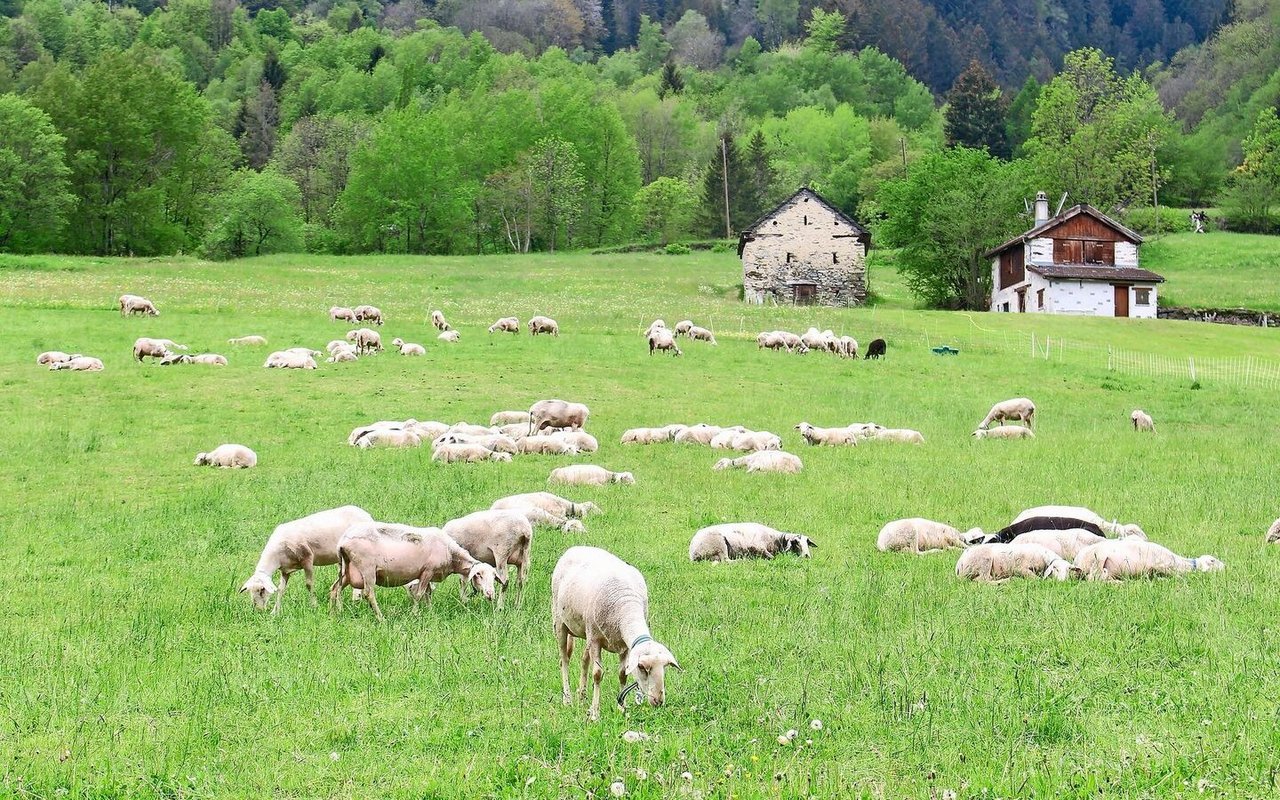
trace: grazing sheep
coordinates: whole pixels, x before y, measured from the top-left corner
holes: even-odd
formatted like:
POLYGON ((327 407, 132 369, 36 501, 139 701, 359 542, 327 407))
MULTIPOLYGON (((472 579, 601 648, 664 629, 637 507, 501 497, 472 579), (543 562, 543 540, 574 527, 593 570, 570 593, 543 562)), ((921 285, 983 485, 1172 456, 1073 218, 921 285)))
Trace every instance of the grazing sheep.
POLYGON ((495 452, 502 452, 512 454, 518 453, 518 442, 513 438, 500 434, 474 435, 446 432, 432 441, 432 449, 448 444, 477 444, 495 452))
POLYGON ((189 356, 189 363, 217 366, 227 366, 228 364, 226 357, 219 354, 206 353, 189 356))
POLYGON ((686 319, 677 323, 674 329, 674 333, 678 336, 688 336, 692 330, 696 327, 692 321, 686 319))
POLYGON ((1106 532, 1095 523, 1073 517, 1047 516, 1038 516, 1022 519, 992 534, 986 535, 981 538, 982 543, 1007 543, 1028 532, 1066 530, 1083 530, 1104 538, 1106 532))
POLYGON ((357 315, 355 310, 347 307, 342 307, 334 306, 329 309, 329 316, 332 321, 340 321, 354 324, 361 320, 357 315))
POLYGON ((498 500, 491 505, 491 509, 518 509, 530 507, 537 508, 553 516, 565 518, 581 518, 589 514, 603 513, 594 502, 577 503, 549 492, 542 491, 509 496, 498 500))
POLYGON ((712 345, 717 345, 717 342, 712 332, 708 329, 697 326, 693 326, 686 332, 691 340, 704 341, 712 345))
POLYGON ((316 605, 314 590, 314 567, 336 564, 338 542, 344 532, 353 525, 372 522, 372 516, 356 506, 345 506, 318 512, 277 526, 267 541, 254 572, 241 588, 240 592, 250 592, 255 608, 264 610, 271 594, 278 594, 272 613, 279 612, 290 575, 299 570, 303 570, 312 605, 316 605), (280 571, 281 577, 278 591, 272 580, 276 570, 280 571))
POLYGON ((360 305, 354 308, 355 321, 360 322, 371 322, 379 326, 384 325, 384 319, 382 311, 376 307, 369 305, 360 305))
POLYGON ((1119 541, 1107 540, 1088 547, 1079 552, 1075 559, 1074 566, 1083 573, 1088 580, 1118 580, 1126 578, 1159 577, 1192 572, 1207 572, 1222 571, 1225 565, 1211 554, 1189 559, 1179 556, 1167 548, 1151 542, 1133 539, 1119 541))
POLYGON ((38 355, 36 363, 41 366, 65 362, 82 356, 79 354, 70 354, 60 351, 47 351, 38 355))
POLYGON ((397 448, 418 447, 421 443, 421 437, 413 430, 384 428, 370 431, 356 440, 356 446, 363 449, 378 447, 393 447, 397 448))
POLYGON ((380 334, 368 328, 361 328, 355 330, 347 331, 346 338, 348 342, 354 343, 359 353, 363 354, 373 351, 380 351, 384 350, 381 340, 380 334))
POLYGON ((593 485, 602 486, 611 483, 634 484, 635 480, 632 472, 614 472, 597 465, 589 464, 577 464, 553 469, 548 479, 549 483, 560 483, 572 485, 593 485))
POLYGON ((748 473, 759 472, 778 472, 794 474, 802 471, 802 463, 799 457, 784 451, 772 450, 755 452, 743 457, 732 459, 725 458, 721 459, 713 466, 713 470, 719 471, 734 468, 746 468, 748 473))
POLYGON ((259 335, 250 335, 241 337, 228 339, 228 344, 235 346, 263 346, 267 345, 267 339, 259 335))
POLYGON ((1265 543, 1271 543, 1280 542, 1280 519, 1277 519, 1268 530, 1265 536, 1265 543))
POLYGON ((198 453, 194 461, 195 466, 214 466, 225 469, 232 468, 251 468, 256 466, 257 462, 256 453, 247 447, 237 444, 222 444, 211 451, 198 453))
POLYGON ((729 523, 711 526, 701 529, 692 538, 689 550, 690 561, 704 560, 716 562, 747 558, 762 558, 768 560, 780 553, 792 553, 805 558, 810 558, 810 548, 818 546, 805 535, 782 532, 759 523, 729 523))
POLYGON ((1035 438, 1034 432, 1029 427, 1001 425, 990 429, 979 428, 973 432, 971 436, 981 439, 1014 439, 1035 438))
POLYGON ((1036 408, 1033 402, 1026 398, 1013 398, 994 405, 986 416, 977 427, 981 429, 986 428, 993 422, 1019 421, 1024 423, 1027 427, 1032 427, 1036 408))
POLYGON ((426 354, 425 348, 420 344, 404 342, 401 338, 397 337, 392 340, 392 345, 397 348, 402 356, 422 356, 426 354))
POLYGON ((599 446, 597 439, 584 431, 559 431, 550 435, 571 444, 576 448, 576 452, 587 453, 598 452, 599 446))
POLYGON ((554 567, 551 586, 553 629, 559 648, 564 705, 572 705, 569 670, 575 638, 586 640, 578 696, 584 698, 589 674, 592 684, 589 720, 599 719, 600 684, 603 675, 601 650, 619 654, 620 709, 630 691, 637 688, 651 707, 660 707, 665 701, 665 668, 681 669, 670 651, 652 638, 648 622, 648 594, 646 582, 640 572, 606 550, 576 545, 565 552, 554 567), (634 683, 626 687, 627 675, 634 676, 634 683))
POLYGON ((1059 517, 1076 519, 1096 525, 1103 531, 1112 536, 1134 538, 1144 540, 1148 538, 1142 528, 1135 524, 1119 524, 1117 520, 1109 522, 1096 513, 1086 508, 1050 505, 1037 507, 1023 511, 1015 518, 1014 523, 1021 522, 1026 519, 1034 517, 1059 517))
POLYGON ((1135 409, 1132 413, 1130 418, 1135 431, 1155 433, 1155 425, 1154 421, 1150 415, 1140 409, 1135 409))
POLYGON ((822 445, 833 446, 845 445, 852 446, 856 445, 859 437, 854 431, 848 428, 816 428, 805 421, 795 426, 808 444, 816 446, 822 445))
POLYGON ((629 429, 622 434, 621 444, 654 444, 672 441, 681 431, 686 430, 688 426, 678 425, 672 425, 659 428, 641 428, 629 429))
POLYGON ((864 360, 873 358, 878 359, 886 354, 887 344, 884 339, 878 338, 871 341, 868 347, 864 360))
POLYGON ((528 327, 531 335, 548 334, 558 337, 559 333, 559 327, 557 321, 545 316, 534 316, 528 322, 528 327))
POLYGON ((317 369, 317 362, 309 356, 283 351, 278 351, 271 354, 264 363, 264 368, 297 369, 317 369))
POLYGON ((885 429, 876 430, 872 437, 877 440, 901 443, 924 444, 924 437, 920 432, 908 429, 885 429))
POLYGON ((507 332, 517 334, 520 332, 520 324, 518 318, 514 317, 505 317, 496 321, 493 325, 489 326, 488 331, 491 334, 497 332, 507 332))
POLYGON ((438 335, 437 340, 450 343, 456 343, 460 341, 460 332, 453 330, 448 330, 438 335))
POLYGON ((415 584, 409 592, 416 615, 423 595, 430 606, 433 585, 453 574, 458 574, 463 583, 489 600, 495 599, 495 583, 505 583, 505 576, 500 576, 493 567, 475 559, 462 547, 438 528, 417 528, 411 526, 372 522, 354 525, 342 535, 338 547, 339 577, 330 588, 330 603, 341 611, 341 590, 347 586, 361 590, 379 622, 385 620, 376 600, 375 586, 393 587, 415 584))
POLYGON ((103 363, 99 358, 77 355, 66 361, 51 363, 49 367, 50 370, 93 371, 101 371, 105 368, 103 363))
POLYGON ((785 349, 785 343, 781 336, 776 332, 761 332, 756 338, 758 349, 785 349))
POLYGON ((575 430, 583 429, 590 414, 589 408, 583 404, 554 399, 537 401, 530 408, 530 433, 537 433, 545 429, 563 429, 567 428, 575 430))
POLYGON ((837 342, 837 354, 844 358, 858 359, 858 342, 850 336, 841 336, 837 342))
POLYGON ((667 326, 664 320, 660 319, 655 319, 646 330, 644 334, 645 338, 649 338, 653 333, 659 330, 668 330, 667 326))
POLYGON ((187 346, 177 344, 171 340, 141 337, 136 339, 133 348, 133 354, 135 359, 140 362, 146 357, 161 359, 169 355, 172 350, 188 350, 187 346))
MULTIPOLYGON (((474 558, 495 568, 503 589, 509 580, 509 567, 516 566, 518 592, 522 598, 528 572, 531 545, 534 532, 532 523, 521 510, 494 510, 490 509, 469 514, 446 523, 442 530, 474 558)), ((499 590, 498 602, 500 607, 503 593, 499 590)), ((460 597, 465 586, 460 584, 460 597)))
POLYGON ((670 352, 673 356, 681 356, 682 352, 678 346, 674 335, 668 330, 663 328, 650 333, 648 337, 649 353, 651 355, 656 351, 670 352))
POLYGON ((358 360, 358 356, 357 351, 353 348, 348 348, 335 351, 326 361, 328 363, 341 363, 354 362, 358 360))
POLYGON ((825 350, 827 346, 827 342, 821 332, 816 327, 810 327, 800 338, 801 343, 811 350, 825 350))
POLYGON ((1064 530, 1034 530, 1017 536, 1012 543, 1034 544, 1046 547, 1062 558, 1071 561, 1085 548, 1106 540, 1104 536, 1081 528, 1075 528, 1064 530))
POLYGON ((957 529, 943 523, 921 518, 907 518, 890 522, 883 526, 877 537, 877 548, 883 552, 911 552, 917 554, 930 553, 952 548, 963 548, 967 546, 965 539, 957 529))
POLYGON ((130 294, 124 294, 119 299, 119 308, 121 316, 136 314, 145 314, 151 316, 159 316, 159 312, 151 301, 144 297, 130 294))
POLYGON ((444 332, 452 331, 452 328, 446 320, 443 314, 440 310, 433 310, 430 316, 432 325, 438 330, 444 332))
POLYGON ((432 457, 432 461, 443 463, 465 462, 470 463, 485 461, 510 462, 513 457, 508 453, 496 452, 478 444, 462 443, 464 444, 444 444, 434 449, 432 457))
POLYGON ((1014 542, 1009 544, 981 544, 970 548, 961 555, 957 563, 956 570, 957 577, 982 582, 1001 583, 1015 577, 1031 578, 1040 577, 1066 581, 1073 571, 1072 565, 1049 548, 1035 544, 1014 542))
POLYGON ((526 425, 530 422, 531 416, 528 411, 500 411, 495 413, 491 416, 490 423, 491 426, 496 426, 521 423, 526 425))

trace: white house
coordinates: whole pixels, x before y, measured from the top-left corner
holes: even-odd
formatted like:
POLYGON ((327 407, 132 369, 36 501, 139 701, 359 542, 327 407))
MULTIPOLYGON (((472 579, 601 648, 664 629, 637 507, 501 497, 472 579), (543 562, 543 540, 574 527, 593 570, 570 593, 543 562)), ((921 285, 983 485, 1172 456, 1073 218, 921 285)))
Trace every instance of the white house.
POLYGON ((1050 219, 1049 202, 1044 192, 1038 193, 1035 203, 1035 227, 985 254, 992 259, 993 288, 990 311, 1002 312, 1076 314, 1082 315, 1148 318, 1157 317, 1157 287, 1165 278, 1139 266, 1138 247, 1143 237, 1086 204, 1075 206, 1050 219))

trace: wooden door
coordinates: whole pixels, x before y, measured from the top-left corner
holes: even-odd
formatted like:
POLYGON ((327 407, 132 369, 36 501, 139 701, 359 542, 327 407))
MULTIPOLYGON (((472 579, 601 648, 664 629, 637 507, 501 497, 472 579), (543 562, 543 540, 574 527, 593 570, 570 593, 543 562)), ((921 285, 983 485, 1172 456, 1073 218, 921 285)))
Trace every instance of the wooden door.
POLYGON ((796 284, 793 288, 794 292, 793 297, 793 302, 797 305, 812 305, 816 303, 816 285, 812 284, 796 284))
POLYGON ((1129 317, 1129 286, 1125 285, 1114 285, 1114 315, 1117 317, 1129 317))
POLYGON ((1018 313, 1026 313, 1026 288, 1017 291, 1018 303, 1018 313))

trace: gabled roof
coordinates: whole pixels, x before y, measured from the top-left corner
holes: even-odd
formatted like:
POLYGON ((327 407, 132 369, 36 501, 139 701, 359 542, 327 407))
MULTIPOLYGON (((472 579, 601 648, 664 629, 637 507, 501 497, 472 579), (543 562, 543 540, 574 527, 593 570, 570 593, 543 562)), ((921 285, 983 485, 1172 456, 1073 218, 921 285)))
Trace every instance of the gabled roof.
POLYGON ((1089 204, 1078 204, 1064 212, 1043 222, 1029 230, 984 253, 983 257, 992 257, 1015 245, 1036 238, 1054 228, 1080 215, 1086 215, 1109 227, 1134 244, 1141 244, 1143 240, 1142 236, 1111 218, 1089 204))
POLYGON ((1161 275, 1144 269, 1133 267, 1116 267, 1108 265, 1035 265, 1027 264, 1026 269, 1048 278, 1079 280, 1119 281, 1145 283, 1161 283, 1165 280, 1161 275))
POLYGON ((848 225, 861 236, 870 234, 865 228, 822 197, 809 187, 803 187, 764 214, 753 223, 742 231, 741 235, 750 234, 793 202, 806 197, 817 202, 827 210, 834 214, 836 218, 848 225))

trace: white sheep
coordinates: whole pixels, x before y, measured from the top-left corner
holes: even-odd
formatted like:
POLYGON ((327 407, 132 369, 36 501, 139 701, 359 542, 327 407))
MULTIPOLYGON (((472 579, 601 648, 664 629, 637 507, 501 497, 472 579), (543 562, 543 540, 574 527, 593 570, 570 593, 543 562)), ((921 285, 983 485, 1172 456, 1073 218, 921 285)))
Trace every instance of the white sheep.
POLYGON ((485 461, 510 462, 513 457, 508 453, 496 452, 478 444, 445 444, 433 450, 432 461, 443 463, 465 462, 470 463, 485 461))
POLYGON ((759 523, 728 523, 710 526, 699 530, 692 538, 689 549, 689 560, 719 562, 745 558, 756 558, 771 559, 779 553, 792 553, 805 558, 810 558, 810 548, 818 546, 805 535, 783 532, 759 523))
POLYGON ((314 567, 336 564, 338 542, 344 532, 353 525, 374 521, 372 516, 356 506, 345 506, 314 513, 305 517, 278 525, 268 539, 253 574, 239 590, 250 593, 255 607, 260 610, 265 609, 270 595, 278 593, 272 613, 280 612, 283 595, 291 574, 303 570, 312 605, 316 605, 314 590, 314 567), (273 576, 278 569, 281 574, 279 589, 274 585, 273 576))
POLYGON ((1209 554, 1195 558, 1185 558, 1162 546, 1151 542, 1135 539, 1107 540, 1082 549, 1076 556, 1074 565, 1089 580, 1118 580, 1126 578, 1157 577, 1174 575, 1189 572, 1207 572, 1222 571, 1225 567, 1220 560, 1209 554))
POLYGON ((548 483, 560 483, 572 485, 596 485, 600 486, 612 483, 617 483, 630 485, 635 483, 635 478, 631 472, 614 472, 597 465, 589 464, 576 464, 553 469, 548 478, 548 483))
POLYGON ((121 317, 138 313, 139 314, 145 314, 151 316, 159 316, 159 312, 151 301, 144 297, 130 294, 125 294, 119 297, 119 309, 121 317))
POLYGON ((404 342, 401 338, 397 337, 392 340, 392 345, 397 348, 402 356, 422 356, 426 354, 425 348, 421 344, 404 342))
POLYGON ((280 352, 290 353, 315 359, 323 355, 324 353, 320 351, 305 347, 292 347, 280 352))
POLYGON ((531 335, 548 334, 558 337, 559 333, 559 328, 558 324, 555 320, 545 316, 534 316, 528 322, 528 327, 531 335))
POLYGON ((440 310, 435 310, 431 312, 430 318, 432 325, 439 331, 447 332, 452 330, 452 328, 446 320, 443 314, 440 310))
POLYGON ((983 420, 979 423, 978 428, 987 428, 992 422, 1021 421, 1028 427, 1033 427, 1034 416, 1036 409, 1035 404, 1028 398, 1014 398, 1009 400, 1002 401, 994 405, 983 420))
POLYGON ((380 327, 384 322, 382 311, 376 307, 369 305, 358 305, 354 310, 355 320, 358 322, 363 321, 376 323, 380 327))
POLYGON ((222 444, 211 451, 198 453, 194 461, 195 466, 215 466, 221 468, 251 468, 257 465, 257 455, 248 447, 238 444, 222 444))
POLYGON ((991 428, 980 428, 974 431, 971 435, 976 438, 983 439, 1014 439, 1035 438, 1034 432, 1029 427, 1002 425, 991 428))
MULTIPOLYGON (((446 523, 442 530, 467 551, 473 558, 496 568, 502 588, 506 586, 510 567, 517 567, 517 586, 521 598, 527 578, 533 534, 533 524, 523 510, 496 510, 490 509, 469 514, 446 523)), ((503 600, 499 592, 499 606, 503 600)), ((460 595, 464 586, 460 584, 460 595)))
POLYGON ((140 362, 146 357, 158 359, 168 356, 172 350, 187 350, 187 346, 177 344, 171 340, 143 337, 136 339, 133 348, 133 354, 135 359, 140 362))
POLYGON ((488 331, 491 334, 497 332, 507 332, 517 334, 520 332, 520 324, 518 318, 514 317, 505 317, 496 321, 493 325, 489 326, 488 331))
POLYGON ((449 343, 456 343, 460 341, 460 333, 455 330, 448 330, 437 336, 437 340, 449 343))
POLYGON ((1066 560, 1071 561, 1085 548, 1106 540, 1105 538, 1085 529, 1074 528, 1062 530, 1036 530, 1021 534, 1014 538, 1013 543, 1036 544, 1049 548, 1066 560))
POLYGON ((859 437, 854 431, 848 428, 817 428, 806 422, 802 422, 795 427, 808 444, 816 446, 856 446, 859 437))
POLYGON ((712 332, 708 329, 697 326, 693 326, 686 332, 691 340, 703 341, 715 346, 717 342, 712 332))
POLYGON ((602 513, 601 509, 593 502, 578 503, 545 491, 508 496, 500 499, 491 504, 491 509, 515 509, 527 507, 535 507, 555 516, 570 518, 581 518, 587 515, 602 513))
POLYGON ((1264 541, 1267 543, 1273 543, 1280 542, 1280 519, 1277 519, 1271 526, 1266 533, 1264 541))
POLYGON ((846 358, 857 359, 858 353, 858 342, 854 338, 847 336, 841 336, 837 342, 837 348, 836 352, 842 357, 846 358))
POLYGON ((423 439, 433 439, 446 431, 448 427, 442 423, 434 421, 421 422, 412 419, 401 421, 380 421, 361 426, 353 429, 348 438, 348 445, 357 445, 358 441, 372 431, 388 429, 395 430, 408 430, 413 432, 423 439))
POLYGON ((599 446, 597 439, 584 431, 564 431, 562 430, 550 435, 553 437, 569 443, 576 448, 576 452, 587 453, 598 452, 599 446))
POLYGON ((83 357, 79 354, 71 354, 60 351, 47 351, 39 354, 36 361, 37 364, 42 366, 69 361, 74 358, 83 357))
POLYGON ((484 436, 498 434, 502 432, 491 426, 485 426, 472 424, 464 422, 458 422, 448 427, 447 432, 475 436, 484 436))
POLYGON ((537 433, 549 428, 560 429, 567 428, 577 430, 585 428, 590 412, 589 408, 584 404, 556 399, 548 399, 536 402, 530 408, 530 433, 537 433))
POLYGON ((924 444, 924 437, 920 432, 908 429, 894 429, 886 428, 875 431, 871 438, 878 440, 901 443, 924 444))
POLYGON ((328 363, 346 363, 358 361, 359 357, 356 350, 353 348, 334 351, 330 357, 324 360, 328 363))
POLYGON ((674 333, 678 336, 687 336, 695 326, 692 321, 686 319, 677 323, 674 329, 674 333))
POLYGON ((477 444, 495 452, 501 452, 515 454, 519 452, 517 439, 501 434, 475 435, 447 432, 434 439, 432 443, 433 449, 447 444, 477 444))
POLYGON ((745 431, 734 433, 727 448, 742 452, 755 452, 771 450, 781 450, 781 438, 776 434, 766 431, 745 431))
POLYGON ((360 321, 355 312, 352 308, 334 306, 329 309, 329 316, 332 321, 339 321, 353 323, 360 321))
POLYGON ((650 706, 659 707, 665 702, 665 671, 667 667, 681 669, 671 652, 652 638, 648 620, 648 590, 643 576, 634 568, 607 551, 592 547, 577 546, 568 549, 556 563, 551 581, 553 629, 559 646, 563 696, 565 705, 573 704, 568 668, 576 638, 585 640, 579 696, 584 698, 589 674, 592 686, 589 720, 598 720, 600 685, 603 674, 601 651, 607 651, 619 654, 619 677, 622 688, 617 700, 621 707, 630 689, 637 688, 650 706), (629 674, 635 679, 631 686, 624 685, 629 674))
POLYGON ((1035 517, 1057 517, 1082 520, 1097 526, 1105 532, 1113 536, 1146 540, 1147 536, 1141 527, 1135 524, 1121 524, 1116 521, 1108 521, 1098 514, 1086 508, 1054 505, 1047 505, 1024 510, 1012 521, 1016 523, 1035 517))
POLYGON ((208 353, 190 356, 190 363, 197 364, 217 366, 228 366, 228 359, 220 354, 208 353))
POLYGON ((241 337, 228 339, 228 344, 235 346, 263 346, 267 345, 267 339, 259 335, 250 335, 241 337))
POLYGON ((77 355, 66 361, 50 363, 49 370, 94 371, 101 371, 105 368, 103 363, 99 358, 77 355))
POLYGON ((159 366, 169 366, 179 364, 188 364, 192 363, 192 356, 185 354, 178 354, 168 353, 159 362, 159 366))
POLYGON ((658 428, 641 428, 629 429, 622 434, 621 444, 653 444, 673 441, 674 437, 687 428, 687 426, 679 425, 671 425, 658 428))
POLYGON ((660 319, 655 319, 645 331, 644 336, 647 339, 653 335, 656 331, 663 330, 669 330, 664 320, 660 319))
POLYGON ((297 369, 306 369, 313 370, 318 368, 315 360, 309 356, 282 351, 278 351, 269 355, 264 364, 264 368, 297 369))
MULTIPOLYGON (((918 555, 953 548, 963 548, 967 546, 966 540, 957 529, 947 524, 922 518, 907 518, 889 522, 882 527, 877 538, 877 548, 883 552, 910 552, 918 555)), ((981 532, 972 530, 972 534, 981 532)))
POLYGON ((412 430, 400 429, 382 428, 370 431, 356 440, 355 445, 362 449, 388 447, 397 448, 418 447, 421 443, 421 437, 412 430))
POLYGON ((507 436, 514 439, 518 442, 529 435, 528 429, 530 425, 527 422, 523 423, 514 423, 496 426, 499 434, 507 436))
POLYGON ((649 354, 653 355, 655 351, 661 351, 670 353, 674 356, 681 356, 682 352, 676 342, 674 334, 670 331, 664 328, 653 331, 648 337, 649 354))
POLYGON ((721 459, 713 466, 713 470, 719 471, 734 468, 745 468, 748 473, 759 472, 777 472, 793 474, 798 473, 802 470, 802 462, 799 457, 784 451, 771 450, 755 452, 743 457, 732 459, 725 458, 721 459))
POLYGON ((490 426, 497 426, 521 423, 527 427, 531 417, 528 411, 500 411, 494 413, 491 417, 490 422, 490 426))
POLYGON ((356 346, 344 339, 342 340, 332 340, 326 344, 325 349, 330 355, 335 355, 337 351, 350 350, 354 352, 356 346))
POLYGON ((714 438, 725 432, 724 428, 703 423, 698 423, 674 434, 673 439, 674 443, 687 444, 697 444, 705 446, 709 446, 714 438))
POLYGON ((884 427, 875 423, 853 423, 846 427, 857 439, 869 439, 874 438, 879 431, 885 430, 884 427))
POLYGON ((358 351, 362 354, 372 351, 380 351, 384 350, 381 340, 380 334, 368 328, 362 328, 353 330, 347 332, 346 339, 355 345, 358 351))
POLYGON ((538 455, 572 455, 578 452, 576 446, 572 442, 549 435, 526 436, 516 442, 520 454, 538 455))
POLYGON ((971 547, 962 554, 957 562, 956 573, 960 578, 983 582, 1000 583, 1015 577, 1030 578, 1040 577, 1066 581, 1074 571, 1071 564, 1049 548, 1035 544, 1014 542, 1007 544, 982 544, 971 547))
POLYGON ((1151 416, 1141 409, 1135 409, 1132 413, 1130 418, 1135 431, 1155 433, 1155 423, 1151 416))

